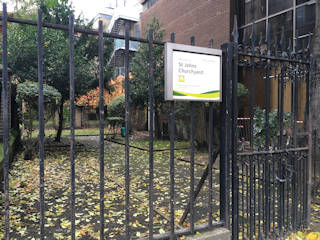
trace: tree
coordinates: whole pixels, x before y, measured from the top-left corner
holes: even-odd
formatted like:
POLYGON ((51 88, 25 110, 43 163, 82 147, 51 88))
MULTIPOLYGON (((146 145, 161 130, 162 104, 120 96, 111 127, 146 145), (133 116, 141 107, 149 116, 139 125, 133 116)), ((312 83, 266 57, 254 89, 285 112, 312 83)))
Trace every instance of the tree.
MULTIPOLYGON (((149 56, 148 57, 149 52, 148 45, 144 44, 141 44, 139 50, 134 57, 130 66, 131 73, 132 75, 130 81, 130 99, 132 103, 136 107, 141 107, 145 108, 148 104, 148 98, 149 64, 145 64, 148 62, 149 56)), ((155 117, 155 134, 158 138, 161 134, 159 121, 159 116, 162 106, 164 102, 164 67, 163 46, 159 45, 154 45, 153 51, 154 51, 153 61, 154 71, 154 95, 155 117)), ((161 26, 159 22, 156 18, 153 18, 152 23, 148 25, 154 32, 154 40, 162 41, 164 36, 164 30, 161 30, 161 26)), ((148 37, 148 32, 146 32, 144 37, 148 37)))
MULTIPOLYGON (((34 116, 34 112, 36 112, 38 108, 38 96, 39 90, 37 82, 26 81, 17 85, 17 89, 16 102, 20 103, 23 107, 22 108, 22 122, 24 127, 27 131, 27 141, 25 155, 25 159, 31 159, 32 151, 32 143, 31 141, 33 129, 33 121, 35 120, 34 116)), ((46 84, 43 84, 44 106, 45 104, 46 115, 49 115, 52 111, 59 103, 61 100, 61 95, 58 90, 46 84)))
MULTIPOLYGON (((108 85, 108 89, 104 89, 104 106, 107 106, 115 97, 120 96, 124 94, 122 84, 123 86, 123 78, 124 77, 120 76, 115 80, 113 80, 109 81, 108 85)), ((99 87, 96 88, 89 91, 85 94, 80 96, 76 99, 76 105, 79 106, 84 107, 88 107, 93 109, 97 109, 99 106, 99 94, 100 90, 99 87)))
MULTIPOLYGON (((47 28, 43 28, 44 55, 44 81, 48 84, 55 87, 61 93, 62 97, 59 108, 59 125, 56 137, 56 141, 60 141, 61 134, 63 127, 63 104, 69 97, 69 47, 68 32, 47 28)), ((10 24, 8 32, 8 44, 9 66, 21 82, 29 80, 35 81, 37 78, 37 48, 35 43, 37 39, 36 28, 32 26, 17 24, 10 24)), ((76 95, 84 94, 90 89, 95 88, 98 84, 99 69, 98 68, 98 42, 96 36, 84 34, 77 34, 75 37, 75 60, 75 89, 76 95)), ((58 24, 62 24, 67 25, 69 21, 69 15, 74 12, 70 3, 66 0, 35 0, 30 2, 35 4, 21 9, 27 9, 23 14, 32 19, 36 18, 34 6, 41 8, 43 13, 43 21, 58 24)), ((104 62, 106 63, 111 56, 113 45, 110 40, 104 39, 104 62)), ((92 28, 93 21, 86 23, 84 19, 80 16, 75 19, 75 25, 87 28, 92 28)), ((104 79, 106 83, 113 74, 110 67, 104 66, 104 79)))

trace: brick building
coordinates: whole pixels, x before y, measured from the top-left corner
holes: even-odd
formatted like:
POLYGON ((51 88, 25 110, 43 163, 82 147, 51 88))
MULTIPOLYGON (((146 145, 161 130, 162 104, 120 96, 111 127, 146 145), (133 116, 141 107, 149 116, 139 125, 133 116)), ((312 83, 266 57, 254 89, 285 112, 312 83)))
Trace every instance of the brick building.
POLYGON ((143 10, 141 16, 142 34, 148 29, 148 25, 152 22, 153 16, 158 19, 166 33, 164 41, 170 41, 170 33, 174 32, 176 37, 176 42, 183 44, 190 44, 190 37, 194 35, 197 46, 207 47, 211 39, 213 38, 214 48, 220 48, 221 44, 230 40, 231 33, 233 26, 233 16, 234 8, 233 1, 229 0, 148 0, 142 0, 143 10))

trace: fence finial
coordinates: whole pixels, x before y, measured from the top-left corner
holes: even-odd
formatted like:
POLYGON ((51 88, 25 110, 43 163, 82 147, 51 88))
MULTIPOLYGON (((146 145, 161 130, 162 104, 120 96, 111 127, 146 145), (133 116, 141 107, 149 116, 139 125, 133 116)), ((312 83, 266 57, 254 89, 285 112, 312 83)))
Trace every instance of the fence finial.
POLYGON ((170 38, 172 43, 176 42, 175 41, 175 33, 173 32, 172 31, 171 36, 170 38))
POLYGON ((293 48, 291 38, 289 38, 289 42, 288 49, 287 48, 289 55, 292 55, 293 48))
POLYGON ((195 37, 193 35, 190 39, 190 42, 193 47, 195 44, 195 37))
POLYGON ((312 34, 310 33, 309 32, 308 41, 307 50, 307 54, 308 56, 306 57, 310 57, 311 53, 312 38, 312 34))
POLYGON ((252 25, 250 37, 251 43, 252 52, 254 52, 255 42, 256 38, 255 40, 254 25, 253 23, 252 25))
POLYGON ((209 42, 209 48, 213 48, 213 40, 212 38, 209 42))
POLYGON ((296 34, 295 41, 295 53, 298 53, 300 46, 300 41, 298 35, 299 37, 298 31, 298 29, 296 34))
POLYGON ((270 54, 271 44, 271 27, 270 23, 268 23, 267 30, 267 32, 266 41, 268 54, 270 54))
POLYGON ((235 14, 234 19, 234 26, 232 34, 234 43, 236 43, 237 45, 239 36, 237 22, 237 17, 235 14))
POLYGON ((286 51, 286 43, 285 34, 284 27, 282 27, 281 36, 281 38, 280 42, 282 54, 284 54, 286 51))
POLYGON ((248 29, 243 29, 242 43, 243 48, 245 49, 246 41, 246 30, 248 29))
POLYGON ((259 48, 261 53, 262 53, 263 39, 263 34, 264 33, 260 32, 259 46, 259 48))
POLYGON ((278 36, 276 35, 275 34, 274 47, 275 56, 277 56, 278 50, 278 36))
POLYGON ((149 31, 148 40, 152 39, 153 42, 153 38, 154 32, 153 28, 150 28, 149 31))

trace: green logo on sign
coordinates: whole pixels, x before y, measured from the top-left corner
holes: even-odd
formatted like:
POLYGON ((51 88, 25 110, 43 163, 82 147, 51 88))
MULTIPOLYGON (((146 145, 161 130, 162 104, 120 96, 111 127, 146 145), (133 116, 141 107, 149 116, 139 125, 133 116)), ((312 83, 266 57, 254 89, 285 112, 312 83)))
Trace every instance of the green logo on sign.
POLYGON ((177 81, 181 82, 185 82, 185 76, 183 75, 179 75, 179 80, 177 81))

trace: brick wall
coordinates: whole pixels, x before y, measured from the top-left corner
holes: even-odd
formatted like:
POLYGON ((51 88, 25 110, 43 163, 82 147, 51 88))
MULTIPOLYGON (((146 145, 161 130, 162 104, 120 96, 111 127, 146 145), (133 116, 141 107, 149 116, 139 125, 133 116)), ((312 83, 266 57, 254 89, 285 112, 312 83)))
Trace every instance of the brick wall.
POLYGON ((156 17, 163 24, 163 28, 166 32, 165 41, 170 41, 170 32, 175 32, 176 36, 176 42, 183 44, 190 44, 190 37, 195 35, 195 41, 197 46, 207 47, 210 39, 213 39, 215 48, 220 48, 220 45, 230 39, 230 29, 231 9, 230 0, 159 0, 156 4, 143 12, 141 17, 142 33, 144 33, 147 29, 148 24, 152 22, 153 17, 156 17))

